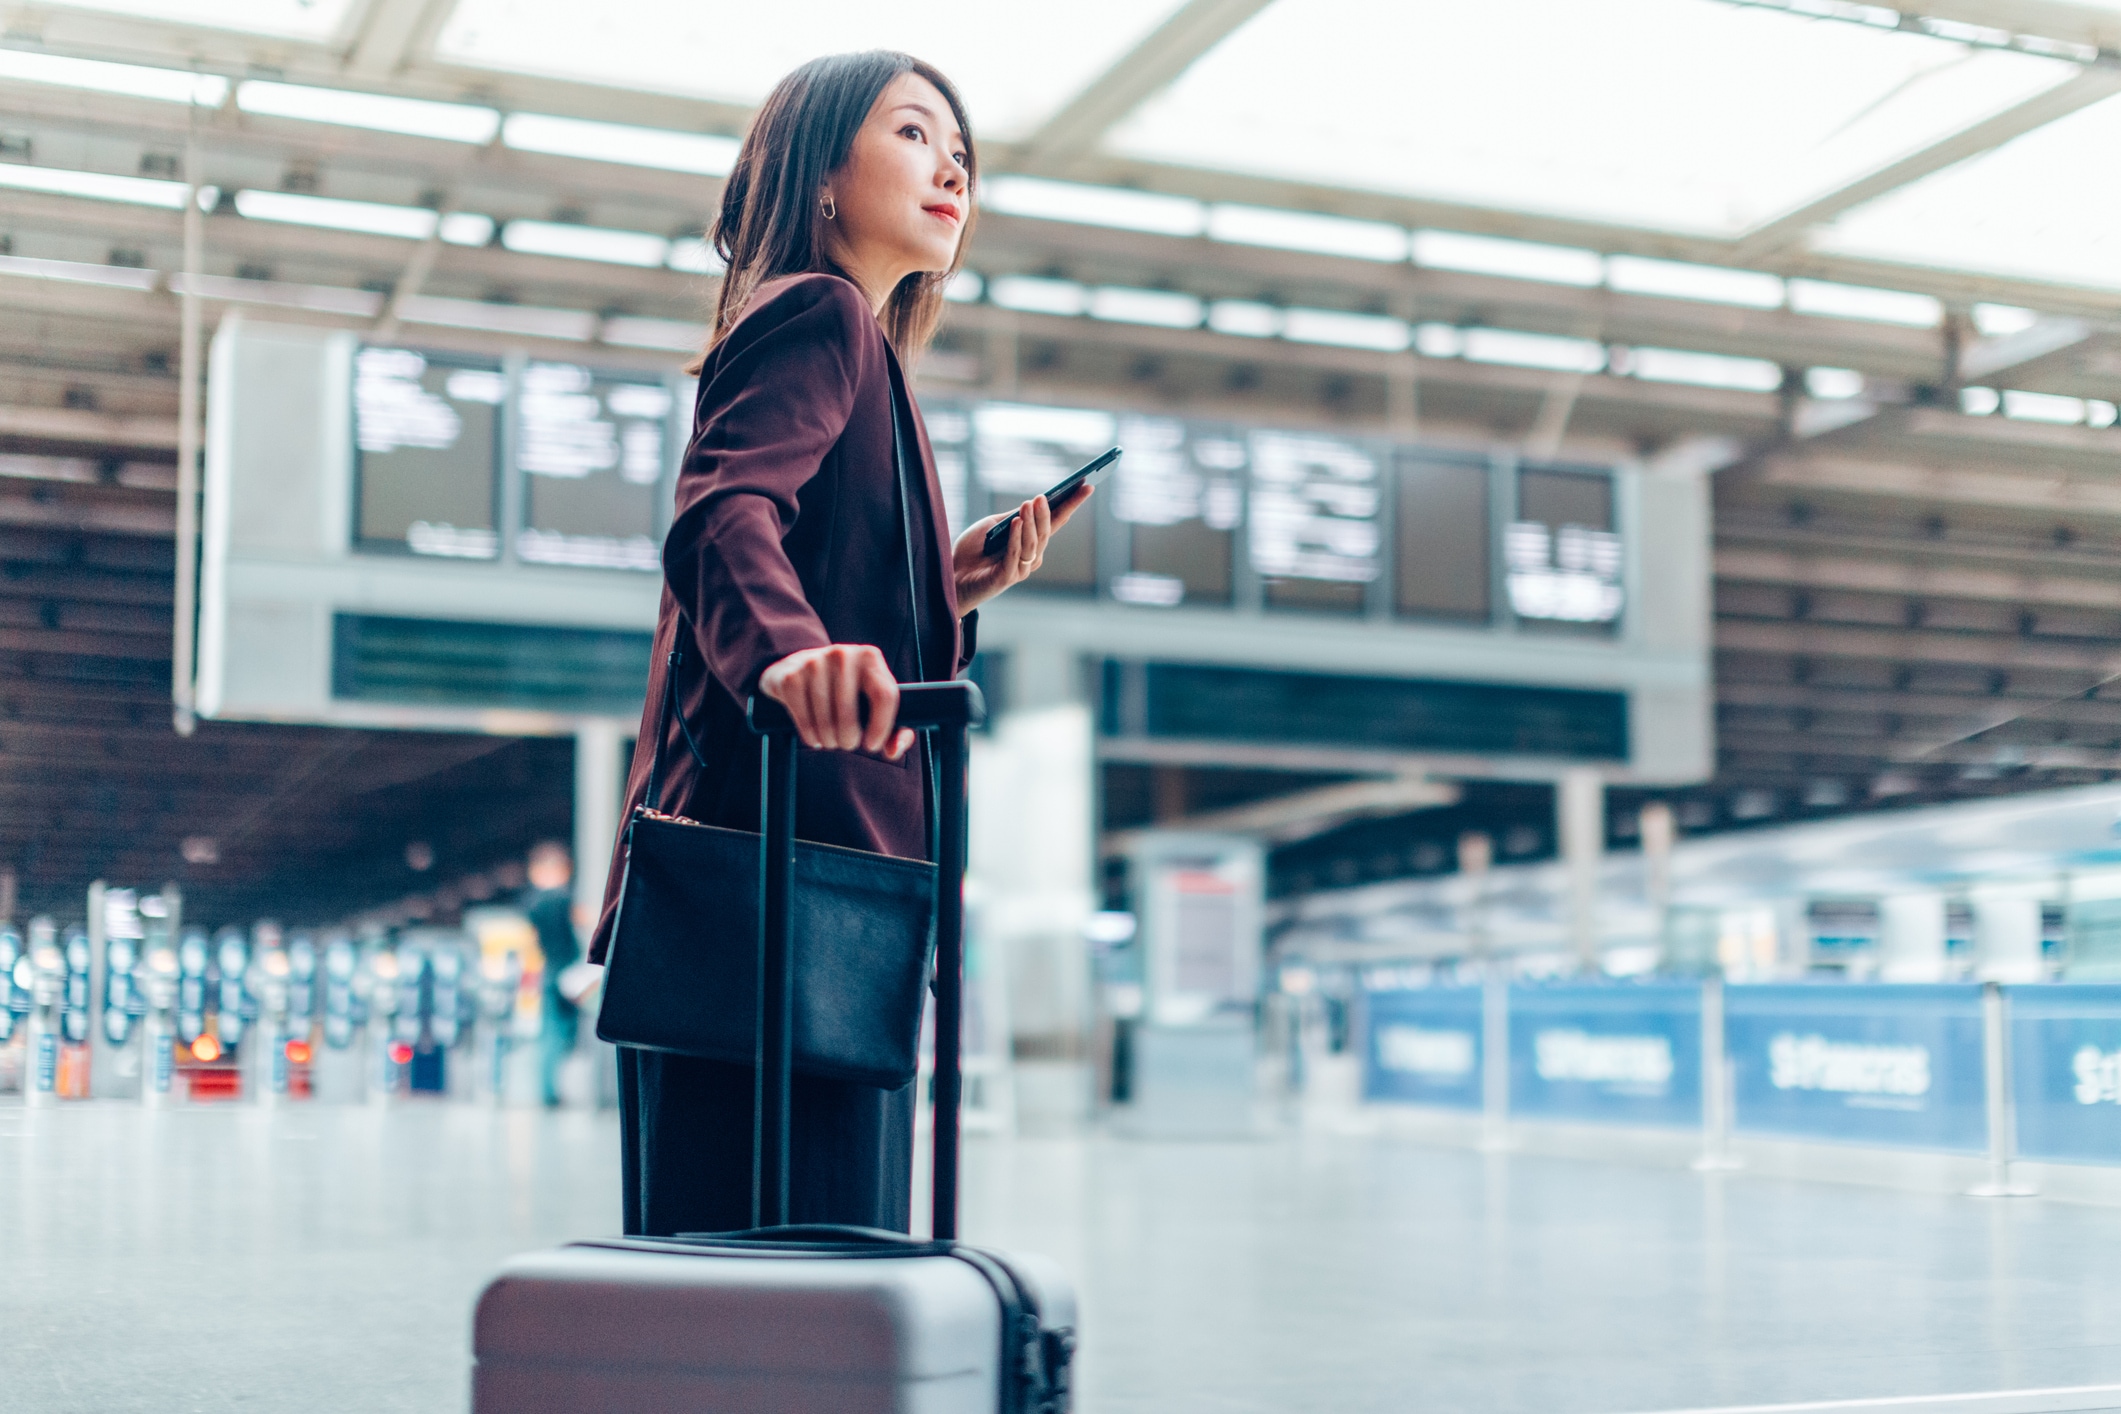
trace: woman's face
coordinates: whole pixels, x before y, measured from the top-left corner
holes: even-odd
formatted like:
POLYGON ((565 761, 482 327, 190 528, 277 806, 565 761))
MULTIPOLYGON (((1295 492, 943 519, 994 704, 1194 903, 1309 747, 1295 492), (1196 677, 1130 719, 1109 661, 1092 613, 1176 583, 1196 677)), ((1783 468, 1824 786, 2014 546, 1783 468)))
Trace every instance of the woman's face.
POLYGON ((826 187, 836 214, 830 224, 836 256, 877 295, 892 288, 909 273, 943 271, 953 262, 969 210, 967 144, 947 100, 933 84, 916 74, 906 72, 885 88, 856 136, 846 162, 826 187))

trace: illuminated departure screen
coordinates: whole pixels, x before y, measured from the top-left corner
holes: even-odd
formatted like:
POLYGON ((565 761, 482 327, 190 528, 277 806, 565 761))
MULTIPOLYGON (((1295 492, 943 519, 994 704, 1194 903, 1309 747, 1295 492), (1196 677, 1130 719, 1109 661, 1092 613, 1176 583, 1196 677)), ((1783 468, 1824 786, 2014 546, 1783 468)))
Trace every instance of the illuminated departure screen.
POLYGON ((1262 581, 1268 606, 1346 613, 1360 613, 1368 585, 1379 572, 1379 463, 1374 450, 1359 442, 1316 434, 1254 431, 1249 440, 1252 491, 1248 522, 1251 560, 1262 581))
POLYGON ((493 559, 498 553, 496 501, 500 410, 508 383, 498 363, 435 356, 400 348, 369 347, 358 350, 354 364, 355 501, 353 535, 357 546, 452 558, 493 559))
POLYGON ((575 364, 534 362, 523 370, 517 408, 515 460, 524 478, 524 515, 516 546, 517 558, 529 563, 650 570, 659 568, 659 510, 663 499, 672 396, 665 384, 610 377, 575 364))
POLYGON ((1601 471, 1527 467, 1519 471, 1517 515, 1505 535, 1506 580, 1512 611, 1521 619, 1579 631, 1610 632, 1619 621, 1623 605, 1623 557, 1620 539, 1615 531, 1612 478, 1601 471))
MULTIPOLYGON (((973 412, 974 462, 978 485, 973 518, 1008 509, 1048 489, 1116 442, 1116 419, 1103 412, 1012 404, 987 404, 973 412)), ((1088 508, 1049 541, 1042 568, 1021 589, 1084 592, 1096 585, 1095 515, 1088 508)))
POLYGON ((1109 478, 1115 519, 1128 526, 1129 566, 1108 585, 1111 596, 1121 602, 1161 607, 1184 604, 1227 605, 1232 601, 1235 533, 1243 515, 1243 475, 1247 458, 1244 443, 1237 435, 1214 432, 1167 418, 1133 417, 1121 419, 1117 441, 1126 451, 1109 478))
POLYGON ((945 505, 946 518, 953 538, 974 518, 968 503, 972 430, 972 421, 969 409, 953 405, 922 407, 922 419, 927 432, 945 505))
POLYGON ((1395 608, 1407 616, 1485 622, 1491 617, 1489 465, 1484 459, 1444 459, 1405 453, 1399 465, 1395 516, 1395 608))

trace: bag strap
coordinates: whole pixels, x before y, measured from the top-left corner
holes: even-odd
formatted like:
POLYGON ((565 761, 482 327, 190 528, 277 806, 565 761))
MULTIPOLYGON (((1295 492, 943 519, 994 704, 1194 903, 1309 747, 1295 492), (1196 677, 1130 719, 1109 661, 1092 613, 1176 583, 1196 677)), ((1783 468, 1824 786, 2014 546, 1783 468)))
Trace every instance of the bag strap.
MULTIPOLYGON (((895 473, 905 552, 909 613, 914 639, 914 681, 924 680, 927 667, 922 647, 919 601, 913 544, 913 523, 910 488, 898 408, 899 381, 895 369, 887 369, 887 393, 890 407, 895 473)), ((926 785, 927 857, 932 861, 940 860, 940 786, 936 763, 927 737, 924 733, 918 743, 926 785)))

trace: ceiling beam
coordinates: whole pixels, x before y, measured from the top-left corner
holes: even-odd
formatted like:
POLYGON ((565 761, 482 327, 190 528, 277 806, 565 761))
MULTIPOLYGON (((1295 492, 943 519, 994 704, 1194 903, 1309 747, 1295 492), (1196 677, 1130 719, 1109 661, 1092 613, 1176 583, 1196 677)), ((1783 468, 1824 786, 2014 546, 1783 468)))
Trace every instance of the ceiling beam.
POLYGON ((1813 199, 1748 231, 1739 239, 1734 252, 1741 264, 1763 260, 1799 243, 1807 232, 1850 210, 2090 106, 2121 92, 2121 70, 2101 65, 2086 67, 2061 83, 1813 199))
POLYGON ((1104 135, 1148 99, 1177 79, 1187 68, 1265 8, 1272 0, 1187 0, 1170 17, 1067 102, 1009 156, 1008 167, 1025 172, 1059 173, 1096 147, 1104 135))
POLYGON ((352 77, 371 80, 388 79, 398 74, 432 36, 454 5, 455 0, 371 0, 360 19, 357 34, 345 64, 345 72, 352 77))
POLYGON ((2038 720, 2121 728, 2121 699, 2076 697, 2060 699, 2009 697, 1972 693, 1961 695, 1933 692, 1871 690, 1831 687, 1812 684, 1724 682, 1716 684, 1717 704, 1743 708, 1805 710, 1824 713, 1867 712, 1922 718, 1992 717, 1999 712, 2020 714, 2038 720))
POLYGON ((1766 652, 1813 657, 1866 659, 1909 664, 1960 664, 2002 668, 2047 669, 2082 674, 2084 688, 2121 670, 2121 647, 1988 634, 1721 618, 1714 625, 1716 650, 1766 652))
MULTIPOLYGON (((1938 503, 1952 503, 2057 515, 2121 516, 2121 486, 2109 476, 2075 475, 2034 465, 2011 465, 2007 469, 1975 470, 1843 457, 1800 457, 1772 456, 1757 464, 1754 484, 1938 503)), ((2108 435, 2116 453, 2121 453, 2121 435, 2108 435)), ((1980 424, 2001 420, 1965 418, 1960 422, 1980 424)))
MULTIPOLYGON (((2121 609, 2121 580, 2110 572, 2100 577, 2078 577, 1932 564, 1925 559, 1911 561, 1827 554, 1757 546, 1719 546, 1713 554, 1716 580, 1860 591, 1928 598, 1969 599, 2101 609, 2121 609)), ((1908 546, 1910 555, 1923 555, 1920 543, 1908 546)))

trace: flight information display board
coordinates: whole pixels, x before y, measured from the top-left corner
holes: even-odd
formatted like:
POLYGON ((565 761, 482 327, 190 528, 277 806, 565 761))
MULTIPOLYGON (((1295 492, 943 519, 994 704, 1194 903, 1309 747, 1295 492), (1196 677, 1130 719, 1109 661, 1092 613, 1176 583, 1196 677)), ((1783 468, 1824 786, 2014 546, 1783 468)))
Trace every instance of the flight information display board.
MULTIPOLYGON (((973 414, 975 471, 980 496, 975 499, 973 519, 1009 508, 1051 487, 1116 442, 1116 419, 1107 412, 998 403, 980 406, 973 414)), ((1094 515, 1079 516, 1051 539, 1035 582, 1043 589, 1083 592, 1094 589, 1097 577, 1094 515)))
POLYGON ((402 348, 360 348, 354 359, 353 416, 355 442, 353 539, 359 547, 456 558, 494 559, 499 551, 496 504, 499 481, 500 410, 508 388, 500 363, 434 356, 402 348))
POLYGON ((533 361, 523 369, 517 405, 515 460, 524 476, 523 522, 517 534, 516 553, 524 562, 604 568, 655 570, 659 564, 659 539, 672 396, 663 382, 609 377, 577 364, 533 361))
POLYGON ((1330 612, 1359 613, 1369 584, 1379 574, 1380 457, 1363 442, 1317 434, 1260 431, 1250 435, 1251 500, 1249 526, 1250 552, 1254 570, 1264 578, 1268 605, 1330 612))
POLYGON ((1517 516, 1506 532, 1507 589, 1513 612, 1521 619, 1584 632, 1609 633, 1618 622, 1623 605, 1623 552, 1614 523, 1612 478, 1598 470, 1526 466, 1518 473, 1517 516))
POLYGON ((1109 585, 1112 597, 1122 602, 1164 607, 1188 604, 1226 605, 1232 602, 1235 535, 1244 515, 1243 473, 1248 458, 1242 438, 1167 418, 1133 417, 1121 419, 1118 442, 1126 449, 1111 478, 1115 519, 1129 526, 1129 567, 1109 585))

